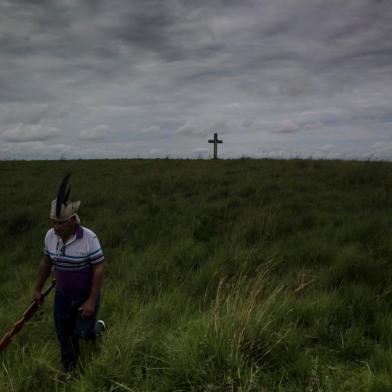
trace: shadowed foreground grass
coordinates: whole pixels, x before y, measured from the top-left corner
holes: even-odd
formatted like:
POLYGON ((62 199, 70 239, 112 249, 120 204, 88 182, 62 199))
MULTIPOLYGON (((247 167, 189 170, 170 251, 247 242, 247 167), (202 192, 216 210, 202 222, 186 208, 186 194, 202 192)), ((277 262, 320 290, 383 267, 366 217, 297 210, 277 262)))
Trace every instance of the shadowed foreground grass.
POLYGON ((5 333, 29 303, 48 225, 48 209, 61 177, 71 171, 72 199, 82 200, 81 215, 83 223, 98 233, 105 251, 106 269, 101 315, 108 324, 108 329, 98 348, 85 343, 79 371, 71 382, 63 382, 52 318, 52 297, 0 356, 0 391, 392 391, 392 355, 391 214, 392 164, 383 162, 239 160, 229 161, 111 160, 106 161, 0 162, 0 202, 3 207, 0 214, 0 330, 5 333))

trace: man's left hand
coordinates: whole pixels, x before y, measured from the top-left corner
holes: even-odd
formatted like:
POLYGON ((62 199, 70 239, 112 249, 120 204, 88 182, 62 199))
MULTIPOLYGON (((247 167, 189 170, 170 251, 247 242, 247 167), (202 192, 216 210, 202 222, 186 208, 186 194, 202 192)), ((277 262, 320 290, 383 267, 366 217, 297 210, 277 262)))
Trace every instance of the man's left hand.
POLYGON ((81 311, 81 317, 84 318, 88 318, 92 316, 94 312, 96 303, 95 302, 94 300, 89 299, 77 310, 81 311))

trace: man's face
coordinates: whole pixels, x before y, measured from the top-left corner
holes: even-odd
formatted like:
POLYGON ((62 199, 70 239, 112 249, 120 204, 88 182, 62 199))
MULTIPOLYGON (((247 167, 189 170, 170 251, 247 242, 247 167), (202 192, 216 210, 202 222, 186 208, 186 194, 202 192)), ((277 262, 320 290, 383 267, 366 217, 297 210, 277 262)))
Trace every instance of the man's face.
POLYGON ((52 220, 51 219, 53 227, 56 234, 61 237, 66 238, 70 236, 74 233, 75 229, 76 222, 75 217, 72 217, 67 220, 64 221, 52 220))

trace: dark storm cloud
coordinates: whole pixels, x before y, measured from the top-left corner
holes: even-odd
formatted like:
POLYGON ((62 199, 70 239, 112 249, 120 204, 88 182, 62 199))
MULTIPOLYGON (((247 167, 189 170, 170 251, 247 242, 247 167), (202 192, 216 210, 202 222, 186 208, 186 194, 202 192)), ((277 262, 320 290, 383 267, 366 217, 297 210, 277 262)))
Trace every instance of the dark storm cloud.
POLYGON ((392 142, 390 130, 392 111, 387 103, 392 99, 391 79, 392 75, 392 23, 392 3, 384 1, 356 0, 341 1, 303 0, 247 0, 239 1, 213 0, 193 2, 177 0, 90 0, 86 1, 68 0, 47 1, 1 0, 0 6, 0 131, 9 143, 2 156, 8 156, 19 140, 18 157, 33 142, 47 143, 46 147, 35 143, 36 154, 58 154, 62 148, 68 155, 72 147, 81 157, 99 155, 103 139, 111 148, 106 150, 111 156, 129 154, 170 154, 173 142, 183 154, 201 149, 211 133, 218 128, 234 143, 241 141, 239 150, 225 146, 227 153, 242 155, 241 148, 247 153, 261 151, 258 145, 270 145, 273 151, 288 155, 299 146, 319 154, 346 154, 360 156, 374 150, 384 156, 389 152, 379 144, 392 142), (337 148, 338 142, 352 139, 352 146, 345 150, 337 148), (86 142, 98 141, 94 148, 86 149, 86 142), (77 143, 84 143, 84 149, 77 150, 77 143))
POLYGON ((121 17, 118 25, 112 27, 111 32, 114 38, 131 47, 136 46, 145 50, 150 50, 157 53, 164 53, 173 49, 171 43, 171 39, 169 31, 170 26, 175 23, 175 18, 173 18, 169 10, 159 3, 151 2, 147 1, 139 5, 135 12, 131 12, 121 17))

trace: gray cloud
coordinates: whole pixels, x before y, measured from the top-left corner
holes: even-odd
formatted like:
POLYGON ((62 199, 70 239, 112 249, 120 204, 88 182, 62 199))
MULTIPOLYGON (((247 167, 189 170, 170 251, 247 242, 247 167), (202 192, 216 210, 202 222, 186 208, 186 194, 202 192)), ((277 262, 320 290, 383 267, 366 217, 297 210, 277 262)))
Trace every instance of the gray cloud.
POLYGON ((43 141, 47 140, 52 139, 61 132, 57 128, 40 125, 32 125, 18 124, 18 125, 0 132, 0 139, 10 142, 18 142, 39 141, 43 141))
POLYGON ((108 136, 110 132, 110 128, 105 124, 100 124, 100 125, 93 127, 95 128, 86 129, 82 130, 79 135, 79 138, 83 140, 90 141, 94 141, 101 140, 108 136))
MULTIPOLYGON (((388 104, 392 98, 392 46, 389 38, 392 34, 392 3, 384 1, 358 0, 339 1, 305 0, 284 1, 246 0, 241 1, 205 0, 199 2, 140 0, 49 1, 0 1, 0 121, 1 139, 15 141, 38 140, 46 145, 33 149, 36 158, 55 155, 65 146, 83 156, 161 156, 176 154, 193 156, 197 148, 208 148, 207 139, 216 131, 225 137, 226 156, 256 155, 327 154, 320 146, 330 146, 329 156, 361 156, 372 153, 392 158, 390 150, 373 146, 392 142, 392 111, 388 104), (85 141, 79 152, 77 144, 80 139, 85 141)), ((6 156, 21 156, 23 149, 20 143, 9 143, 6 156)))
POLYGON ((272 131, 273 132, 282 134, 286 134, 293 133, 297 132, 301 130, 299 126, 293 122, 291 121, 285 120, 287 121, 283 121, 280 127, 272 131))
POLYGON ((199 121, 193 118, 191 118, 177 128, 176 134, 186 136, 204 138, 208 137, 212 133, 217 132, 221 132, 227 129, 227 125, 225 121, 208 121, 208 123, 199 121))
POLYGON ((201 130, 201 125, 196 122, 195 119, 190 119, 179 127, 177 130, 178 135, 179 134, 189 135, 200 136, 205 136, 205 131, 201 130))
POLYGON ((2 124, 10 124, 23 122, 24 123, 32 124, 36 124, 40 122, 48 113, 50 109, 48 103, 37 103, 27 104, 15 103, 1 104, 0 102, 0 116, 2 124))
POLYGON ((160 130, 161 129, 157 126, 149 126, 151 127, 141 129, 140 132, 142 134, 147 134, 147 135, 151 134, 155 134, 155 135, 159 134, 160 130))

